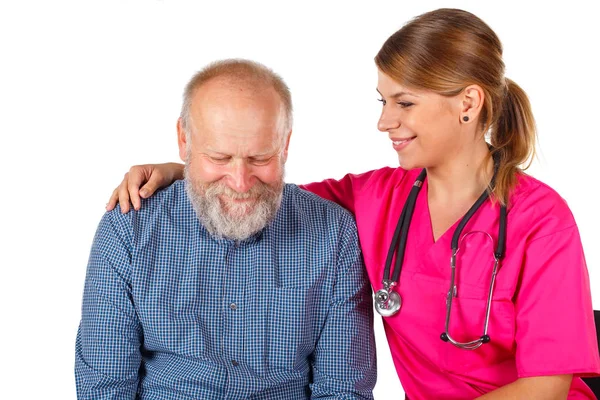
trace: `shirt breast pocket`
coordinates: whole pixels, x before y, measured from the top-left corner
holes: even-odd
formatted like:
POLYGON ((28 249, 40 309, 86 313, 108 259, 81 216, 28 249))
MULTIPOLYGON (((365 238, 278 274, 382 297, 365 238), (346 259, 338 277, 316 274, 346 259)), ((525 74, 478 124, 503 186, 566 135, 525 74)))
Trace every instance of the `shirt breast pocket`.
POLYGON ((267 332, 267 339, 265 343, 265 349, 270 369, 307 373, 309 368, 308 358, 314 350, 316 337, 314 333, 319 331, 315 327, 315 316, 319 313, 312 308, 312 290, 298 287, 279 287, 272 290, 269 294, 269 308, 267 332))
POLYGON ((305 290, 315 286, 324 284, 335 269, 334 265, 327 265, 320 261, 309 259, 299 256, 293 259, 280 260, 275 269, 276 287, 280 289, 292 289, 305 290))
POLYGON ((298 253, 297 257, 280 260, 274 270, 275 286, 267 285, 265 294, 268 306, 265 347, 264 352, 267 356, 268 370, 279 370, 295 374, 308 374, 310 369, 309 358, 315 348, 319 334, 325 322, 330 293, 335 270, 333 265, 325 265, 321 260, 316 260, 298 253))
POLYGON ((472 369, 490 366, 514 358, 515 312, 511 292, 502 284, 504 276, 501 263, 496 264, 494 256, 495 242, 487 233, 478 231, 472 231, 462 236, 456 259, 455 291, 452 302, 448 332, 449 336, 457 342, 464 343, 480 339, 484 334, 488 300, 495 267, 497 272, 491 301, 487 331, 490 341, 473 350, 461 349, 449 342, 443 344, 442 356, 445 369, 459 373, 472 369))
MULTIPOLYGON (((491 340, 473 351, 457 347, 450 342, 442 343, 442 363, 445 370, 455 372, 459 374, 464 373, 469 370, 491 366, 514 358, 514 347, 515 325, 514 304, 509 300, 495 299, 491 301, 487 334, 491 340)), ((487 295, 483 296, 469 296, 468 291, 463 289, 464 296, 453 297, 448 332, 450 337, 457 342, 464 343, 479 339, 483 335, 486 321, 487 295)), ((476 292, 481 294, 481 289, 476 292)))

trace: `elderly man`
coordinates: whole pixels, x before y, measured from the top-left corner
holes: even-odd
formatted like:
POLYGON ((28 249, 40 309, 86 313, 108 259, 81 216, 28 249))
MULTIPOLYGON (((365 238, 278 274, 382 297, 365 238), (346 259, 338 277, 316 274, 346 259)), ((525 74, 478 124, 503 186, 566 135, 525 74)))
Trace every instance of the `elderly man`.
POLYGON ((147 200, 139 211, 123 214, 117 210, 105 214, 100 223, 90 255, 84 293, 81 322, 76 341, 76 380, 79 399, 298 399, 305 398, 342 399, 371 398, 376 377, 370 289, 364 273, 354 221, 348 211, 282 181, 293 119, 290 93, 282 79, 262 65, 245 60, 228 60, 215 63, 196 74, 187 86, 178 127, 179 154, 185 162, 185 178, 147 200))

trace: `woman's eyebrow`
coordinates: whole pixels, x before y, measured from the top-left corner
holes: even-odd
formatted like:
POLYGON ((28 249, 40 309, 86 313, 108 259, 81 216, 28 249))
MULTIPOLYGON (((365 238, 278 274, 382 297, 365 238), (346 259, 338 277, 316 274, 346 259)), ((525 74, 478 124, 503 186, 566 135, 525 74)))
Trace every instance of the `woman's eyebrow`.
MULTIPOLYGON (((419 97, 418 95, 411 92, 405 91, 400 91, 388 97, 393 98, 398 98, 403 96, 404 95, 408 95, 412 96, 419 97)), ((381 93, 378 89, 375 90, 378 92, 383 98, 383 96, 381 93)))

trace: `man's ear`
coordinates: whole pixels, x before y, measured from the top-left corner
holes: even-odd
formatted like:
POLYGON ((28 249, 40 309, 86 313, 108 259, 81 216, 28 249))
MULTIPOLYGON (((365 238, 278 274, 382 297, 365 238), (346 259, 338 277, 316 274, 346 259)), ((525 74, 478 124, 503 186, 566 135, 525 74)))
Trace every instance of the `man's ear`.
POLYGON ((287 160, 288 154, 288 150, 291 136, 292 134, 292 130, 291 130, 286 134, 283 152, 282 157, 284 164, 287 160))
POLYGON ((182 161, 186 162, 187 160, 187 142, 188 138, 186 133, 183 127, 182 119, 180 117, 177 122, 177 133, 179 150, 179 154, 182 161))

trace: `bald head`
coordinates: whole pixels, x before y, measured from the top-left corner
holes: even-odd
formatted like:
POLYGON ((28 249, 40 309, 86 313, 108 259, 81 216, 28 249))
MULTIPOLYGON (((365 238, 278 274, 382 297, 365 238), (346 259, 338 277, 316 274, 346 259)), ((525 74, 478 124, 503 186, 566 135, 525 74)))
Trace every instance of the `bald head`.
POLYGON ((281 77, 262 64, 252 61, 240 59, 228 59, 214 62, 195 74, 186 86, 181 113, 181 125, 188 135, 194 127, 191 115, 192 103, 198 98, 203 96, 199 91, 209 88, 214 91, 215 86, 229 92, 229 96, 236 91, 239 96, 251 96, 263 94, 273 91, 280 103, 282 119, 282 136, 290 131, 292 126, 292 103, 289 89, 281 77))

